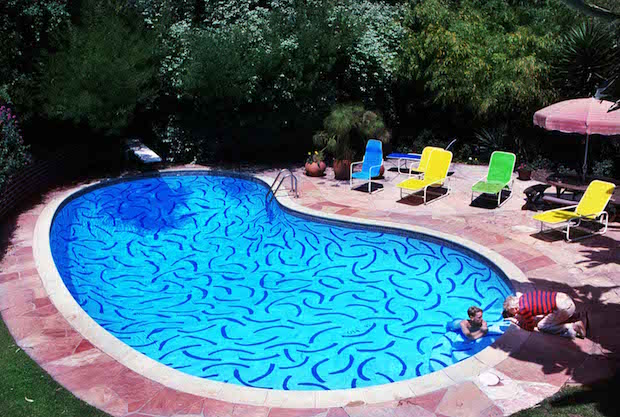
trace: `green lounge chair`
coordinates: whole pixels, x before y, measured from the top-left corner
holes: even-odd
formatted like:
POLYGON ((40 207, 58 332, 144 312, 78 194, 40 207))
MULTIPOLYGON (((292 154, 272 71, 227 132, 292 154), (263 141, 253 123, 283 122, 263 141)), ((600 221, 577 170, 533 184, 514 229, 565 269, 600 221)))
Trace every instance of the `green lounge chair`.
POLYGON ((472 186, 472 194, 471 201, 473 202, 475 193, 484 194, 497 195, 497 207, 500 207, 512 197, 513 191, 512 191, 514 180, 512 176, 516 159, 515 154, 501 151, 494 151, 491 156, 487 176, 481 179, 472 186), (509 195, 504 202, 500 202, 503 189, 509 190, 509 195))

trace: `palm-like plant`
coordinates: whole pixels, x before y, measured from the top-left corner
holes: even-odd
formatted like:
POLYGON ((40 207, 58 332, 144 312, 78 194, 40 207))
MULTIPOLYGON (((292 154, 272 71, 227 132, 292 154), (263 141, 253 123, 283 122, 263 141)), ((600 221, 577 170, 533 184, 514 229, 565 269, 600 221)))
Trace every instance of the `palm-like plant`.
POLYGON ((359 104, 341 104, 335 106, 324 120, 324 130, 316 133, 313 137, 314 144, 320 147, 324 147, 334 158, 338 159, 351 160, 354 154, 362 149, 368 139, 373 138, 379 139, 384 143, 388 143, 390 139, 390 133, 386 128, 382 118, 379 114, 365 109, 363 105, 359 104))
POLYGON ((554 73, 555 80, 566 95, 571 97, 578 96, 591 96, 596 89, 607 80, 614 76, 620 62, 620 55, 617 40, 608 26, 594 22, 586 22, 569 31, 563 38, 560 45, 558 58, 554 73))

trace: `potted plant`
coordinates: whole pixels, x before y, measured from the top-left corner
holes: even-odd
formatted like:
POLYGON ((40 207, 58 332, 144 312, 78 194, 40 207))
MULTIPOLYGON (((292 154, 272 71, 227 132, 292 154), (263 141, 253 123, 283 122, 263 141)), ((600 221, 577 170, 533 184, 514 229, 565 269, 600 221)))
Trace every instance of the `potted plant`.
POLYGON ((326 164, 323 157, 323 150, 316 150, 313 152, 308 152, 308 156, 306 160, 305 167, 305 175, 313 177, 318 177, 323 176, 326 168, 326 164))
POLYGON ((335 178, 339 180, 348 180, 350 176, 350 165, 356 151, 360 151, 365 148, 366 141, 371 138, 376 138, 385 143, 389 142, 390 136, 380 115, 374 112, 366 110, 362 104, 342 104, 334 106, 324 121, 324 130, 320 131, 313 136, 314 145, 323 147, 333 158, 333 166, 335 178))
POLYGON ((524 162, 519 165, 517 169, 518 175, 518 179, 526 181, 531 179, 532 167, 527 164, 527 163, 524 162))

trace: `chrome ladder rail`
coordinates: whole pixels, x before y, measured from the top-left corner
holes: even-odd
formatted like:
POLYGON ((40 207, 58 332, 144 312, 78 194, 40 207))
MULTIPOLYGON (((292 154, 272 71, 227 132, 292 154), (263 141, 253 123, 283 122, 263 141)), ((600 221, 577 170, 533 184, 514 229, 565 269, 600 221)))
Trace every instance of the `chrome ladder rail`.
POLYGON ((271 185, 265 197, 268 204, 272 201, 275 196, 275 194, 279 189, 282 184, 286 178, 290 177, 291 181, 290 189, 294 192, 295 198, 299 198, 297 187, 297 179, 295 175, 288 169, 282 169, 280 171, 271 185), (274 185, 279 181, 279 182, 274 190, 274 185))

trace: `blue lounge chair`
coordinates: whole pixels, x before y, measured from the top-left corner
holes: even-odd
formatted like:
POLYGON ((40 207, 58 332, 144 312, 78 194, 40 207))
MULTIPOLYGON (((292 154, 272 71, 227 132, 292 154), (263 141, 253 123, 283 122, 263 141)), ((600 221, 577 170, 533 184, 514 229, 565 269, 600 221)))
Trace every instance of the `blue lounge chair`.
POLYGON ((356 179, 368 181, 368 192, 372 194, 372 178, 379 176, 383 161, 382 142, 375 139, 370 139, 367 143, 363 161, 355 162, 351 164, 350 168, 351 172, 350 179, 350 188, 353 188, 353 180, 356 179), (361 171, 353 173, 354 166, 362 163, 361 171))

